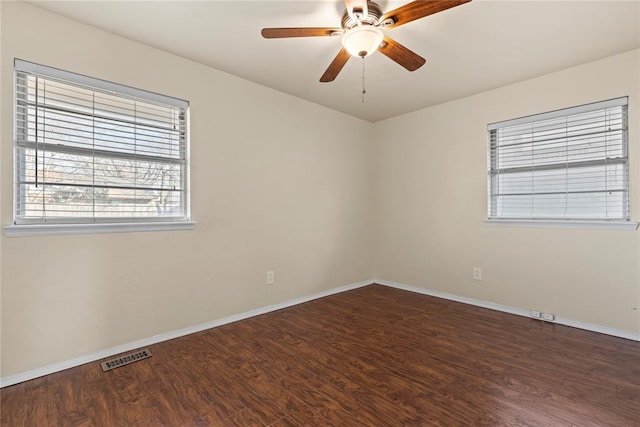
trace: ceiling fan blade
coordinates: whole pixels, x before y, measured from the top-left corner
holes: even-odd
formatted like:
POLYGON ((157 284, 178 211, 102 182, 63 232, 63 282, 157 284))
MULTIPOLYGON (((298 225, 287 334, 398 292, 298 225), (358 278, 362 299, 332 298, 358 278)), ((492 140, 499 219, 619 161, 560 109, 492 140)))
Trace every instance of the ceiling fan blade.
POLYGON ((380 52, 400 65, 410 71, 414 71, 421 67, 426 61, 425 59, 387 36, 385 36, 384 41, 378 50, 380 52))
POLYGON ((345 48, 342 48, 327 69, 320 79, 320 82, 330 82, 334 80, 345 65, 351 56, 345 48))
POLYGON ((392 19, 394 22, 385 28, 393 28, 407 23, 445 10, 472 1, 470 0, 417 0, 386 13, 380 18, 381 22, 387 19, 392 19))
POLYGON ((297 28, 266 28, 262 29, 261 33, 263 37, 268 39, 273 38, 310 37, 316 37, 331 36, 336 34, 342 34, 343 30, 340 28, 316 27, 297 28))

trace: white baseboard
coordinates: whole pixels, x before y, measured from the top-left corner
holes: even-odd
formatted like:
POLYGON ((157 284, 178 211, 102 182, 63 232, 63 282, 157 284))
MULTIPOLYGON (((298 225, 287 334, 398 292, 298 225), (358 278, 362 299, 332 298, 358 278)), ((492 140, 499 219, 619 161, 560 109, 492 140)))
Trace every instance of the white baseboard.
MULTIPOLYGON (((376 279, 359 282, 318 293, 293 299, 280 303, 181 329, 109 348, 90 354, 16 374, 0 378, 0 388, 9 386, 91 362, 150 345, 220 326, 303 303, 320 298, 374 284, 378 284, 440 298, 526 317, 530 317, 528 311, 523 309, 432 290, 389 281, 376 279)), ((557 317, 554 322, 559 324, 636 341, 640 341, 640 333, 610 328, 565 318, 557 317)))
POLYGON ((294 299, 234 315, 174 331, 161 334, 109 348, 90 354, 81 356, 24 372, 0 378, 0 388, 5 387, 78 366, 129 351, 161 342, 191 334, 267 313, 303 303, 320 298, 366 286, 374 283, 370 280, 351 284, 326 291, 294 299))
MULTIPOLYGON (((379 284, 418 293, 445 299, 481 307, 526 317, 531 317, 528 310, 518 308, 471 298, 441 292, 423 288, 407 285, 389 281, 376 279, 372 282, 379 284)), ((554 323, 613 336, 640 342, 640 332, 634 332, 612 328, 561 317, 556 317, 552 323, 554 323)))

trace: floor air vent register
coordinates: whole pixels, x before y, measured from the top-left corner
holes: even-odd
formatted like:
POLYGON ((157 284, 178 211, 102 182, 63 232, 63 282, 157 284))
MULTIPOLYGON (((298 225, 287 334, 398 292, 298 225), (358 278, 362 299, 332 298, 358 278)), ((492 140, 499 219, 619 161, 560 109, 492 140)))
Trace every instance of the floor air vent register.
POLYGON ((107 371, 123 366, 151 357, 152 355, 149 349, 144 349, 139 351, 125 355, 109 360, 102 362, 101 365, 103 371, 107 371))

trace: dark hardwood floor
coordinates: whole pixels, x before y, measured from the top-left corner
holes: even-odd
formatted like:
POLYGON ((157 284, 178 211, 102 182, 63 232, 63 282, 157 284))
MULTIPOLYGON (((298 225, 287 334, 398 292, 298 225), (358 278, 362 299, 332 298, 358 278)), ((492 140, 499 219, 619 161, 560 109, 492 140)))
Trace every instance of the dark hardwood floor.
POLYGON ((372 285, 152 346, 153 357, 104 373, 97 362, 1 389, 1 426, 333 426, 480 426, 640 426, 640 343, 488 310, 377 285, 372 285))

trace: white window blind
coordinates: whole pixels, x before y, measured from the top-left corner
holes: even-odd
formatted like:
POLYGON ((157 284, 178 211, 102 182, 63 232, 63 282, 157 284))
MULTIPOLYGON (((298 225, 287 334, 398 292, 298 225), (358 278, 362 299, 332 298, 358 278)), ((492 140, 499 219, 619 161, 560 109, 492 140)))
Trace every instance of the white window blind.
POLYGON ((187 142, 187 122, 188 102, 20 60, 15 60, 15 224, 72 223, 182 222, 189 220, 187 181, 188 175, 187 142))
POLYGON ((488 185, 489 189, 488 212, 489 219, 548 219, 571 220, 629 220, 628 140, 627 135, 627 97, 506 121, 489 125, 488 185))

